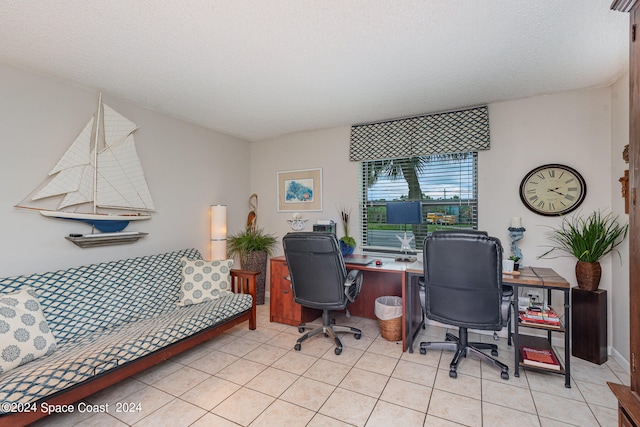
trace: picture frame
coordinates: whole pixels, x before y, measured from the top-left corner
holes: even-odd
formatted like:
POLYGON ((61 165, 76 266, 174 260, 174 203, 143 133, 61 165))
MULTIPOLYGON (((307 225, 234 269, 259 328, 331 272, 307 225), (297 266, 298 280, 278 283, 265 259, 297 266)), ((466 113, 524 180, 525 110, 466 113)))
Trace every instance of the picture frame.
POLYGON ((278 212, 318 211, 322 211, 322 168, 315 168, 313 169, 293 170, 277 172, 277 188, 278 212))

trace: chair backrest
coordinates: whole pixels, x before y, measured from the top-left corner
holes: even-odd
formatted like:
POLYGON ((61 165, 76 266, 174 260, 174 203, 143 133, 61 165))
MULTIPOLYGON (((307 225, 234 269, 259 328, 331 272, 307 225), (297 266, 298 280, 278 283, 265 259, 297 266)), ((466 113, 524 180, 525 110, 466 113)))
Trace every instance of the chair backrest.
POLYGON ((345 308, 348 301, 344 292, 344 284, 347 276, 347 272, 336 236, 332 233, 306 232, 287 233, 283 238, 283 246, 293 290, 295 302, 304 306, 318 309, 341 310, 345 308))
POLYGON ((435 232, 425 239, 423 251, 424 261, 426 296, 425 300, 427 316, 431 319, 455 326, 487 330, 500 330, 502 326, 501 306, 502 302, 502 247, 498 238, 490 237, 486 233, 475 231, 449 231, 445 232, 435 232))

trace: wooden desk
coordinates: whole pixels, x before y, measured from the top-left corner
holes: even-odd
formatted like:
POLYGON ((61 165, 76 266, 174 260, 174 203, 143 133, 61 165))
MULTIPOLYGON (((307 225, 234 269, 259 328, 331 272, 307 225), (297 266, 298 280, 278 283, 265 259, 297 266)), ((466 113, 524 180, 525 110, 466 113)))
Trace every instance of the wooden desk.
MULTIPOLYGON (((345 256, 345 264, 348 270, 356 269, 363 271, 363 284, 360 294, 356 300, 347 307, 351 315, 373 319, 377 319, 375 315, 375 300, 381 296, 399 296, 403 299, 402 333, 403 352, 407 349, 407 337, 408 331, 414 331, 416 324, 421 321, 421 312, 417 286, 409 288, 406 271, 414 263, 396 262, 392 259, 375 257, 367 257, 372 260, 381 259, 384 263, 378 267, 373 263, 366 265, 350 263, 349 260, 368 258, 364 255, 345 256), (406 310, 407 304, 412 305, 414 310, 406 310), (411 315, 418 312, 420 315, 411 315)), ((319 311, 306 309, 293 302, 293 296, 289 289, 290 283, 283 280, 288 274, 285 256, 271 257, 271 281, 270 285, 271 295, 271 311, 270 316, 272 321, 294 325, 312 320, 308 317, 317 318, 319 311)))
MULTIPOLYGON (((520 275, 516 276, 507 274, 503 274, 503 283, 514 287, 514 303, 513 318, 514 331, 513 336, 515 352, 515 368, 514 375, 519 378, 519 368, 524 367, 521 362, 519 348, 523 341, 530 345, 547 347, 542 338, 519 335, 519 326, 517 304, 518 291, 520 287, 540 288, 547 291, 547 301, 551 304, 551 290, 561 290, 564 295, 564 327, 560 329, 551 329, 540 326, 535 328, 546 330, 548 345, 551 346, 551 336, 552 332, 564 333, 565 351, 564 359, 565 367, 559 372, 565 375, 565 387, 570 388, 570 316, 569 312, 570 306, 570 283, 551 268, 533 267, 525 267, 520 269, 520 275)), ((416 262, 407 267, 406 271, 407 275, 406 283, 409 288, 416 287, 417 278, 425 273, 421 262, 416 262)), ((413 353, 413 340, 419 330, 408 329, 406 333, 408 351, 413 353)), ((411 312, 413 304, 408 304, 405 309, 409 311, 405 316, 410 317, 415 316, 411 312)), ((414 295, 413 289, 408 289, 406 295, 414 295)))
POLYGON ((409 342, 413 341, 414 331, 419 330, 422 320, 418 288, 410 285, 407 273, 408 269, 415 268, 415 263, 397 262, 390 258, 369 257, 365 255, 352 255, 345 257, 345 264, 348 270, 355 269, 363 271, 364 278, 361 293, 354 303, 350 304, 348 308, 352 315, 374 319, 378 319, 375 315, 375 300, 382 296, 400 296, 403 302, 402 319, 402 339, 403 351, 407 351, 409 342), (351 259, 382 259, 382 265, 378 266, 373 263, 366 265, 352 264, 351 259))

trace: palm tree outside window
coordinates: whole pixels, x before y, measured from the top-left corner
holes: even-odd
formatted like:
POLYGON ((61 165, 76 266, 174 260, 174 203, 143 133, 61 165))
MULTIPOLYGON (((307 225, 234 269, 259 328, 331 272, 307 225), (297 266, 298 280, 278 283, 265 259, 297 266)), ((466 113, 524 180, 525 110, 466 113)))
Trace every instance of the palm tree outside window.
POLYGON ((397 252, 398 244, 396 233, 404 231, 404 226, 386 224, 386 203, 392 201, 421 201, 423 205, 423 217, 422 224, 411 224, 411 231, 415 237, 414 243, 420 251, 422 241, 430 231, 445 229, 477 229, 477 152, 470 152, 406 157, 380 160, 361 161, 361 233, 363 250, 386 251, 397 252))

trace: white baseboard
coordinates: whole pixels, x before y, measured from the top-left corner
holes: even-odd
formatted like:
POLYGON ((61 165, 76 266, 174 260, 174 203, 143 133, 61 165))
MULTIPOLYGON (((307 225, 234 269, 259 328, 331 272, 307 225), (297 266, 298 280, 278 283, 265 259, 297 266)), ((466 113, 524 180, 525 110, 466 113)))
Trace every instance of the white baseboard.
POLYGON ((630 375, 630 364, 628 360, 624 357, 618 351, 611 347, 609 347, 608 350, 608 354, 612 356, 620 366, 624 369, 626 373, 630 375))

